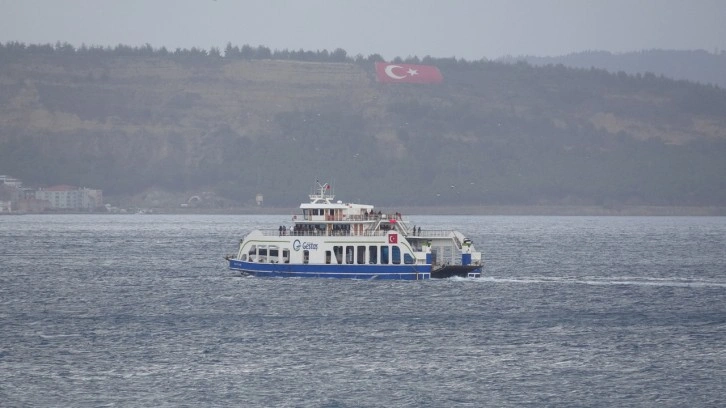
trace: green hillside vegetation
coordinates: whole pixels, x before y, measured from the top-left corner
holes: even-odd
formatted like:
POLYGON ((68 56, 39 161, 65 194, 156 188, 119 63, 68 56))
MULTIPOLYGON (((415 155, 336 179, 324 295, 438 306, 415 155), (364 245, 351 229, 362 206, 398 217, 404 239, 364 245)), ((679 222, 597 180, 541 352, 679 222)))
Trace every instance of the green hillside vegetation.
POLYGON ((437 65, 445 79, 440 85, 382 84, 376 81, 373 63, 381 59, 378 55, 349 57, 345 51, 272 51, 265 47, 229 46, 224 50, 175 50, 125 47, 105 48, 0 43, 0 173, 15 176, 30 185, 70 184, 102 189, 107 197, 133 196, 153 189, 179 193, 212 192, 226 200, 219 206, 252 204, 256 193, 262 193, 268 206, 294 206, 306 195, 315 179, 334 182, 339 199, 386 205, 448 206, 505 205, 601 205, 726 206, 726 92, 718 87, 674 80, 651 74, 640 75, 612 74, 602 70, 450 59, 414 58, 396 61, 437 65))
POLYGON ((561 56, 547 57, 526 56, 501 58, 500 61, 513 61, 522 60, 534 65, 562 64, 566 66, 578 68, 589 68, 593 66, 613 72, 618 72, 622 71, 631 74, 644 74, 650 72, 658 75, 662 74, 670 78, 688 80, 701 83, 712 84, 722 87, 726 86, 726 50, 710 52, 703 50, 662 50, 654 49, 634 52, 614 53, 603 51, 584 51, 561 56))

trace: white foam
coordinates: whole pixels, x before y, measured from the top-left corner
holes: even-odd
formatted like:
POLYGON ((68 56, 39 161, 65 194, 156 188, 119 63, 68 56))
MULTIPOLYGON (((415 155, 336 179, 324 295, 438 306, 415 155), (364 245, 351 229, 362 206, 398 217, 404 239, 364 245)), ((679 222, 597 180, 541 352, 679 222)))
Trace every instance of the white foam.
POLYGON ((705 288, 709 287, 720 288, 726 288, 726 282, 704 279, 653 278, 618 277, 598 278, 554 277, 521 277, 511 278, 489 277, 484 276, 476 279, 464 278, 460 278, 457 280, 466 281, 478 281, 492 283, 510 283, 533 284, 551 283, 568 284, 600 285, 605 286, 621 285, 642 286, 667 287, 692 287, 705 288))

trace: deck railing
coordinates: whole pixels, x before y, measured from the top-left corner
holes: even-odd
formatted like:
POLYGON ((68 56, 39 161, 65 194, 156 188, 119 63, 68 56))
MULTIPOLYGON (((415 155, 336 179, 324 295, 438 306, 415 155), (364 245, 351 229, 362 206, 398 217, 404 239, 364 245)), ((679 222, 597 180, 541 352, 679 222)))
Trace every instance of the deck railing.
MULTIPOLYGON (((262 234, 265 236, 385 236, 391 230, 387 231, 381 230, 356 232, 352 230, 334 230, 329 232, 325 230, 314 230, 296 231, 288 229, 284 231, 273 229, 261 229, 262 234)), ((400 233, 408 238, 420 238, 424 239, 429 238, 443 238, 448 237, 452 234, 452 230, 422 230, 420 234, 414 234, 412 233, 404 234, 400 231, 392 230, 396 232, 400 233)))
POLYGON ((393 219, 401 220, 401 217, 394 214, 380 214, 375 213, 371 214, 364 214, 332 215, 327 214, 325 215, 315 215, 311 214, 303 215, 296 215, 296 220, 299 216, 301 220, 313 222, 326 221, 373 221, 393 219))

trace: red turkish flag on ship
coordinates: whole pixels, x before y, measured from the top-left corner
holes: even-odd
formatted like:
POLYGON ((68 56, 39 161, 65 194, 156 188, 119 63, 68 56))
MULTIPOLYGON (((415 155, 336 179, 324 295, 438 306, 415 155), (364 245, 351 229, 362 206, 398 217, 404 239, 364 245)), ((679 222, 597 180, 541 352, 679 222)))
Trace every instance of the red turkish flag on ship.
POLYGON ((375 62, 375 67, 378 81, 384 83, 417 83, 421 84, 440 83, 443 81, 442 74, 436 66, 426 65, 400 64, 395 63, 375 62))

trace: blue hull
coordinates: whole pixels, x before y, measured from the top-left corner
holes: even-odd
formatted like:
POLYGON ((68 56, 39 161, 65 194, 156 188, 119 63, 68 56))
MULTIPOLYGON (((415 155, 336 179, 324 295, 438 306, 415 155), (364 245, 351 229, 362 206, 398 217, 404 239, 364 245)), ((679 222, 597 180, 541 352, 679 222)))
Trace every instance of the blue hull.
POLYGON ((303 265, 260 263, 253 263, 230 259, 228 268, 250 275, 261 277, 297 277, 354 279, 367 280, 373 279, 386 280, 425 280, 431 278, 431 265, 425 265, 346 265, 303 265))

